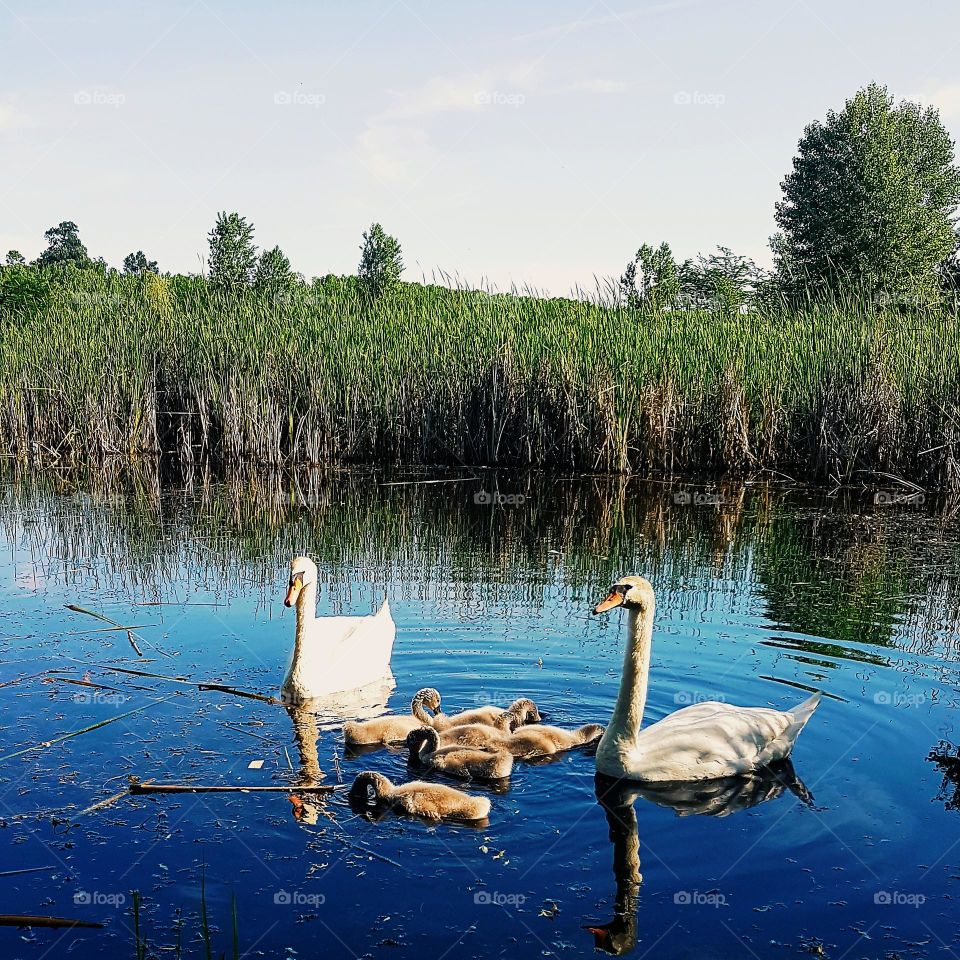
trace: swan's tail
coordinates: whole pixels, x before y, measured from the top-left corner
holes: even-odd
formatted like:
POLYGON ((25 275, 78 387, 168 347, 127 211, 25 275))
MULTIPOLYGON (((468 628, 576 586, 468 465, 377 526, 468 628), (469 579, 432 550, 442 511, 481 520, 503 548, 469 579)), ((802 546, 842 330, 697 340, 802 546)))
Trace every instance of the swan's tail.
POLYGON ((793 719, 787 734, 792 745, 818 706, 822 697, 822 693, 817 691, 796 707, 789 711, 793 719))

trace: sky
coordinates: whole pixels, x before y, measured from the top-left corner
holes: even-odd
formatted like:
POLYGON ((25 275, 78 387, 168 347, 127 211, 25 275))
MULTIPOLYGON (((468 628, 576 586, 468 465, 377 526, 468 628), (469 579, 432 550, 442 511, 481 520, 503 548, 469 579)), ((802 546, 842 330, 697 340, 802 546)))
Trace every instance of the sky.
POLYGON ((526 287, 560 296, 620 273, 641 244, 667 241, 680 259, 724 245, 767 265, 776 201, 804 127, 875 79, 897 96, 935 105, 953 138, 960 136, 960 2, 947 0, 908 4, 893 0, 565 0, 473 3, 408 0, 352 0, 343 3, 249 2, 0 2, 0 253, 15 248, 32 260, 44 248, 43 230, 63 220, 75 220, 90 252, 119 267, 125 254, 142 248, 165 271, 200 272, 217 211, 238 211, 254 223, 259 247, 280 246, 305 277, 355 272, 364 230, 375 220, 402 242, 407 280, 444 276, 473 286, 526 287))

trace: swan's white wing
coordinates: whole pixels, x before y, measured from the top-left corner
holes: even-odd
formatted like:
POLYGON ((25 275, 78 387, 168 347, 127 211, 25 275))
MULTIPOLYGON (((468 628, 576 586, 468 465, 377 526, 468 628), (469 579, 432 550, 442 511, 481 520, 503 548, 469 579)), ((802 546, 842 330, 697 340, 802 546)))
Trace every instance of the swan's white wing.
POLYGON ((312 697, 321 697, 333 693, 357 690, 388 676, 396 630, 386 601, 376 615, 361 617, 318 617, 311 623, 301 656, 299 681, 312 697))
MULTIPOLYGON (((766 708, 749 708, 711 701, 684 708, 641 730, 633 740, 608 745, 615 748, 614 763, 621 764, 627 776, 649 781, 681 781, 700 780, 748 773, 787 756, 798 731, 798 718, 792 713, 766 708)), ((601 752, 598 748, 598 770, 601 762, 601 752)))

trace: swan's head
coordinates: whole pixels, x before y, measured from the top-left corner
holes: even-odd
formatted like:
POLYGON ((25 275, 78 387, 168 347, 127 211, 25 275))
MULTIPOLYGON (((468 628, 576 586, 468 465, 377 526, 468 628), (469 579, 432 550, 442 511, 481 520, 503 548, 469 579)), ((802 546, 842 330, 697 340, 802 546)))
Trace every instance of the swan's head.
POLYGON ((434 688, 423 688, 416 693, 414 697, 414 703, 420 703, 426 708, 435 713, 440 709, 441 703, 441 696, 438 690, 434 688))
POLYGON ((317 582, 318 572, 316 565, 309 557, 301 556, 291 560, 291 570, 288 588, 284 603, 287 608, 295 604, 302 590, 308 585, 317 582))
POLYGON ((439 745, 439 736, 436 730, 431 727, 424 726, 410 731, 405 740, 405 744, 409 751, 410 760, 414 760, 419 757, 425 746, 428 752, 433 752, 437 750, 439 745))
POLYGON ((355 779, 349 791, 349 801, 360 806, 375 806, 387 798, 393 789, 393 785, 385 775, 370 771, 366 771, 359 774, 355 779))
POLYGON ((593 614, 599 614, 621 606, 630 609, 634 609, 647 614, 654 609, 654 592, 652 586, 645 578, 638 576, 623 576, 611 586, 608 596, 597 604, 593 610, 593 614))
POLYGON ((513 702, 506 712, 516 718, 517 726, 532 724, 540 722, 542 718, 534 702, 527 698, 521 698, 513 702))

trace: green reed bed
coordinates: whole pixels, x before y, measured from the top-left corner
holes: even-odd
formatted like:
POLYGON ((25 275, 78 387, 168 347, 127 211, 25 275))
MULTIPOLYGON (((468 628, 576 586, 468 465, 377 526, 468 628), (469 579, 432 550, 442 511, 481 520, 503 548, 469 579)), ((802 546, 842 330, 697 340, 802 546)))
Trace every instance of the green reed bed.
POLYGON ((58 289, 45 315, 23 323, 6 322, 0 331, 0 443, 10 456, 84 459, 166 452, 186 462, 204 458, 261 462, 482 464, 641 473, 743 474, 772 469, 800 479, 846 481, 886 472, 929 486, 959 486, 955 449, 960 377, 960 320, 934 311, 904 315, 840 303, 730 315, 695 312, 649 314, 588 303, 406 285, 373 305, 346 283, 315 284, 276 298, 217 296, 196 279, 107 276, 58 289))

